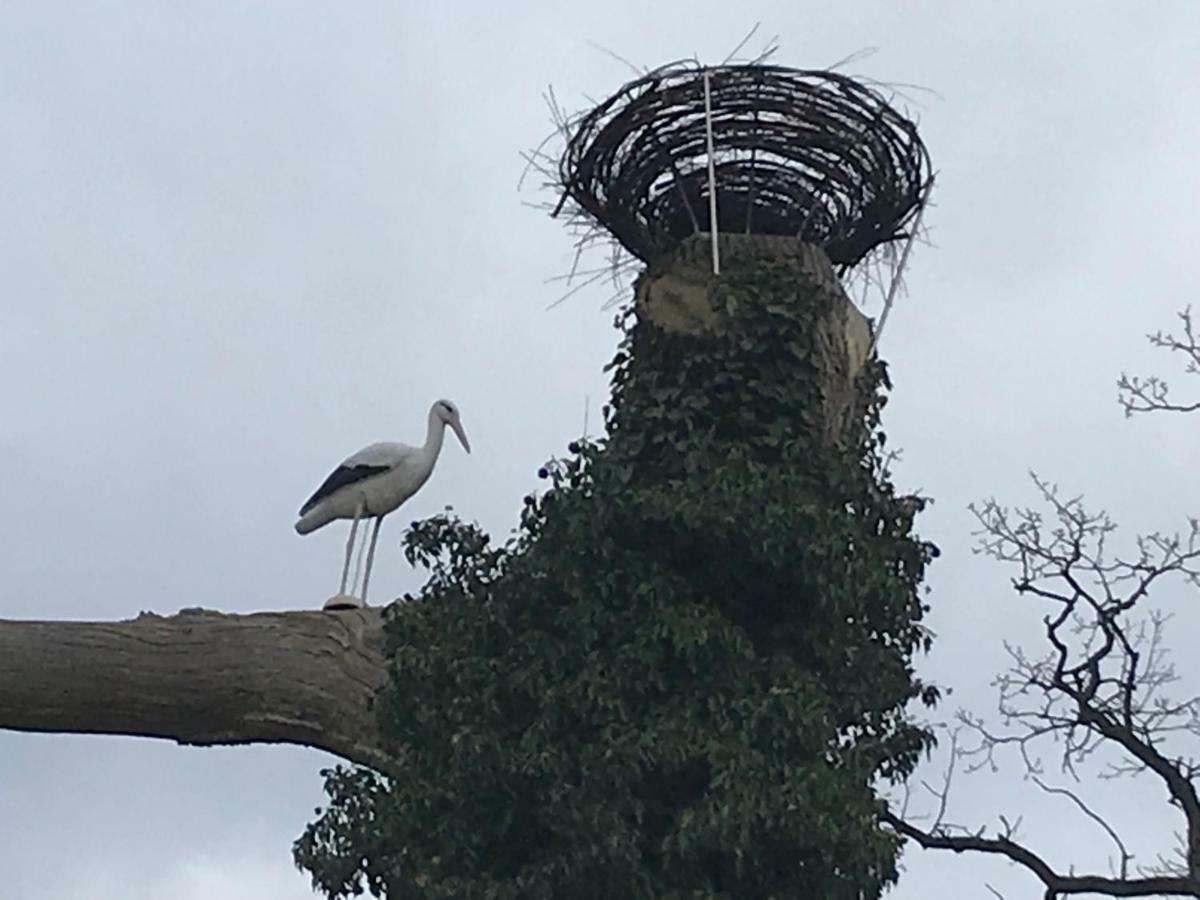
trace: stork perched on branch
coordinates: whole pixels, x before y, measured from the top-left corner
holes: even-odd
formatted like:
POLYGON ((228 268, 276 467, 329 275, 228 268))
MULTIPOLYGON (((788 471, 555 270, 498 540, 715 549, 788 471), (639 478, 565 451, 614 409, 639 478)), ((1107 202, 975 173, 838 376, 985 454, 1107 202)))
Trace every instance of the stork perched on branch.
MULTIPOLYGON (((295 530, 303 536, 337 519, 352 519, 339 593, 324 604, 326 609, 356 608, 365 604, 376 544, 383 518, 402 504, 422 487, 431 475, 442 446, 445 426, 451 426, 466 452, 470 453, 470 445, 462 426, 457 408, 449 400, 437 400, 429 411, 426 441, 421 447, 389 442, 373 444, 351 455, 334 470, 301 508, 295 530), (347 594, 347 580, 360 518, 375 517, 375 523, 369 544, 361 600, 347 594)), ((362 561, 362 548, 360 544, 354 579, 356 585, 362 561)))

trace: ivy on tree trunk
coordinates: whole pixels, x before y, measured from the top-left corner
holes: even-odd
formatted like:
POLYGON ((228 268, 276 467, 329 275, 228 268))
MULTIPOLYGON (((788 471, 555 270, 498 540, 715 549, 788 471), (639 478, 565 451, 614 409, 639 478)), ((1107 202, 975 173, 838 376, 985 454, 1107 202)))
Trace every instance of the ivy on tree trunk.
POLYGON ((328 805, 295 845, 295 860, 331 899, 369 891, 392 898, 875 898, 895 880, 899 837, 879 827, 881 804, 871 785, 909 774, 933 737, 905 717, 909 701, 937 699, 912 673, 912 655, 926 645, 920 582, 935 548, 911 533, 919 499, 898 496, 888 477, 878 420, 887 382, 885 367, 853 340, 854 312, 820 251, 793 241, 725 237, 721 276, 704 273, 697 243, 642 276, 635 301, 617 321, 625 336, 614 360, 604 440, 578 442, 545 469, 549 489, 526 499, 518 535, 504 547, 450 515, 413 524, 405 552, 433 573, 420 595, 392 608, 385 628, 391 680, 376 702, 383 734, 402 750, 402 778, 342 768, 327 773, 328 805))

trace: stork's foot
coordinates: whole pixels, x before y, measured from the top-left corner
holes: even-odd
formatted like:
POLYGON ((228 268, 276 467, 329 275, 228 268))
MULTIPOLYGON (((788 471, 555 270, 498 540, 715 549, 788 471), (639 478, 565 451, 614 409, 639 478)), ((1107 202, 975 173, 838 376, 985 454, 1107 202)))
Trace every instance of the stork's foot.
POLYGON ((365 603, 358 598, 345 594, 339 594, 332 597, 325 602, 323 609, 327 611, 351 610, 364 608, 365 603))

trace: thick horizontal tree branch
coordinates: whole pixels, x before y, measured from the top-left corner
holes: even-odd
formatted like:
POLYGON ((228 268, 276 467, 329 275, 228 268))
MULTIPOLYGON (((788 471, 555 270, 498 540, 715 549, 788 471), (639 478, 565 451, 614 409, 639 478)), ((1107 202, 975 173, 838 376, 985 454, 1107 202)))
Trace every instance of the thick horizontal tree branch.
POLYGON ((1003 856, 1031 871, 1044 884, 1046 900, 1054 900, 1062 896, 1076 894, 1095 894, 1113 897, 1152 897, 1173 896, 1200 897, 1200 880, 1184 876, 1158 876, 1138 878, 1117 878, 1095 875, 1064 875, 1057 872, 1040 856, 1006 836, 986 837, 980 834, 950 834, 940 830, 924 831, 890 812, 884 812, 880 819, 900 834, 914 840, 925 849, 943 849, 958 852, 980 852, 1003 856))
POLYGON ((376 609, 341 612, 287 612, 234 615, 191 609, 169 617, 144 613, 136 619, 118 622, 32 621, 0 620, 0 728, 36 732, 112 734, 165 738, 191 745, 290 743, 322 749, 351 761, 385 771, 395 759, 385 751, 371 704, 386 679, 387 668, 382 651, 382 613, 376 609))

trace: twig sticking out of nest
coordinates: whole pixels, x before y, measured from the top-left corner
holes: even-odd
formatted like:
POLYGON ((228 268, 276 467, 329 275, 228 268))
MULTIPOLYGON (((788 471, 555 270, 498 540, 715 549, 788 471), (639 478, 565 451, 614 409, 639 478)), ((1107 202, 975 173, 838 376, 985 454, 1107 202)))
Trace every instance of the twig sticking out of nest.
POLYGON ((880 93, 856 79, 834 72, 759 65, 724 65, 705 69, 693 63, 675 63, 635 79, 591 111, 564 126, 568 143, 558 162, 558 188, 563 192, 554 214, 567 210, 576 224, 581 217, 603 228, 633 255, 646 263, 671 252, 683 238, 697 232, 711 232, 704 75, 707 70, 711 94, 715 182, 720 201, 717 224, 719 232, 788 235, 822 246, 836 266, 849 270, 879 245, 906 238, 930 178, 930 160, 913 122, 895 110, 880 93))

